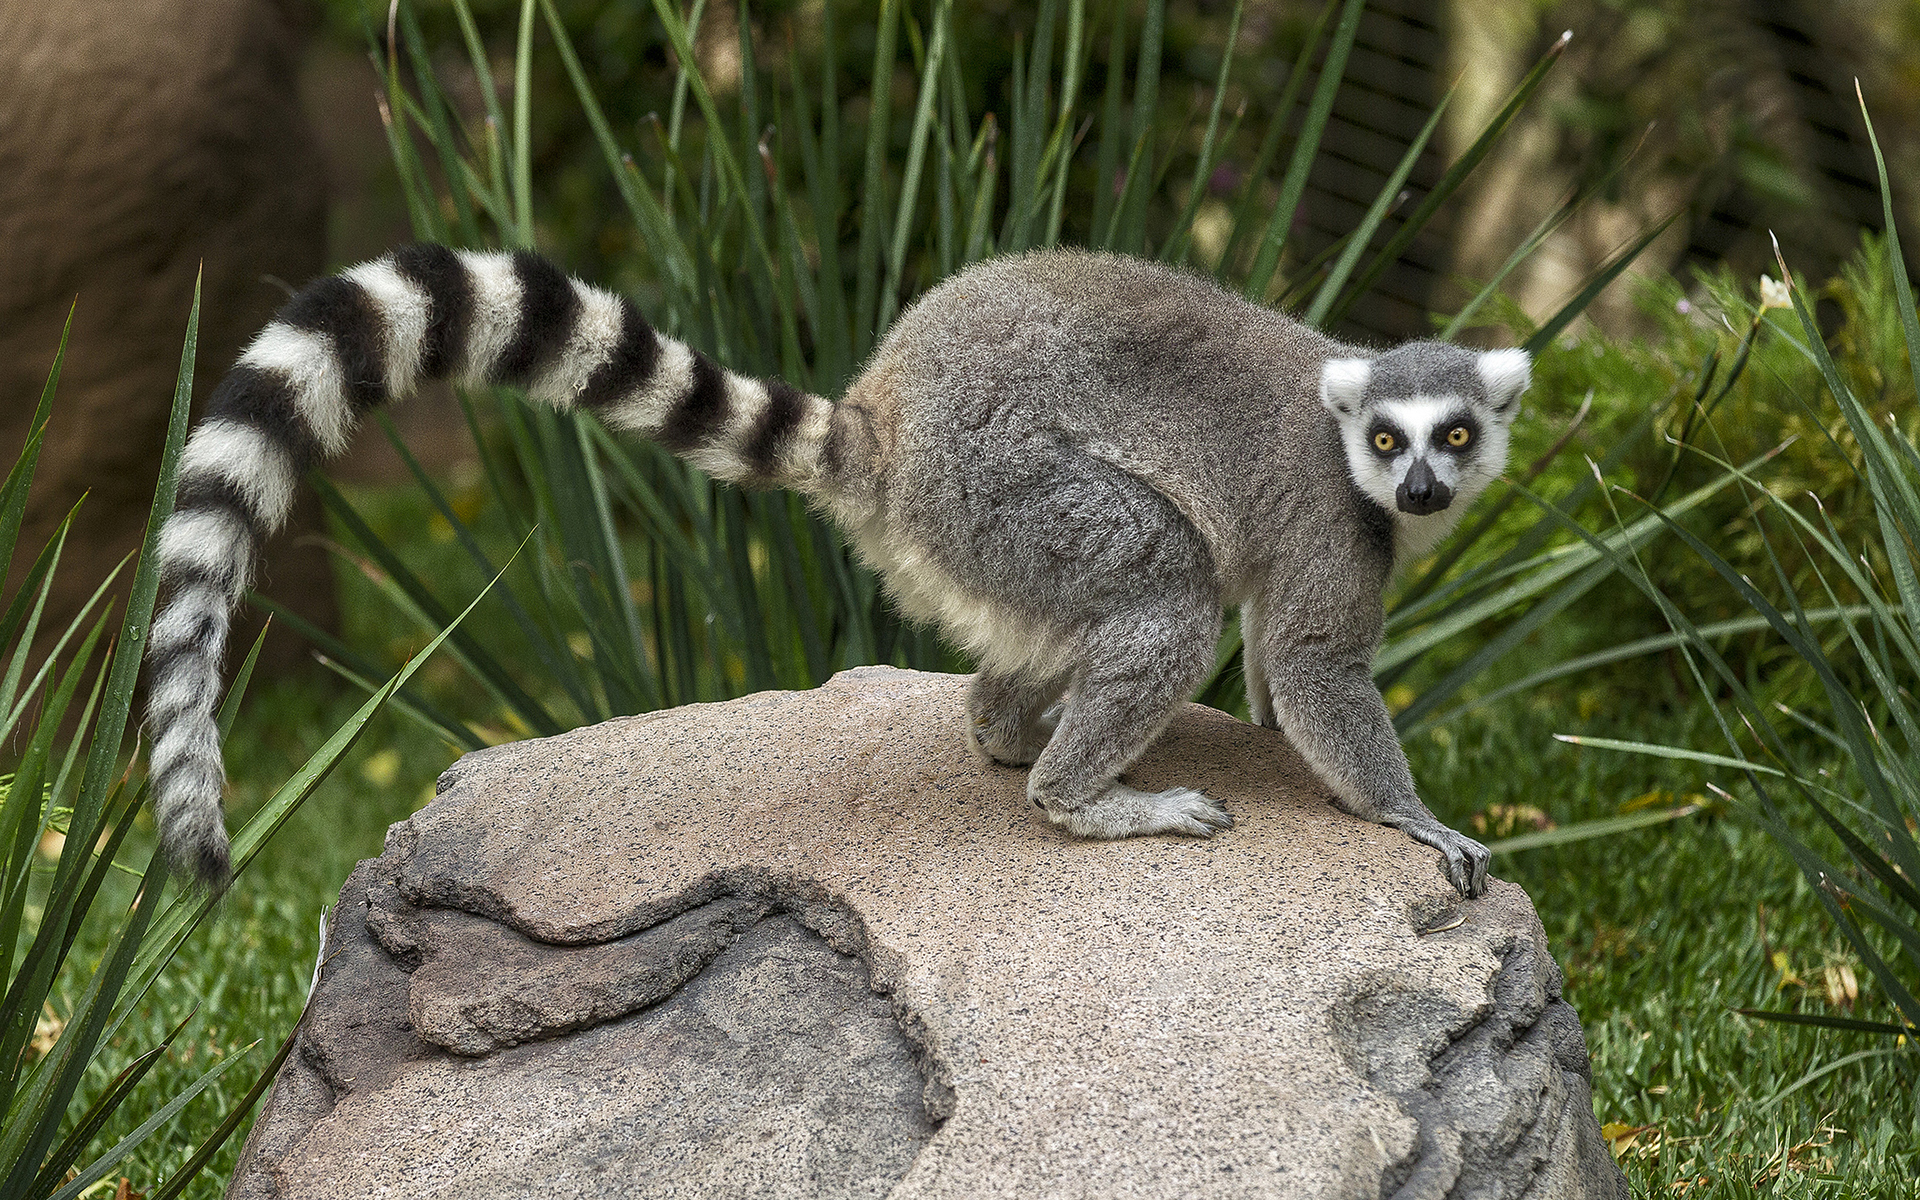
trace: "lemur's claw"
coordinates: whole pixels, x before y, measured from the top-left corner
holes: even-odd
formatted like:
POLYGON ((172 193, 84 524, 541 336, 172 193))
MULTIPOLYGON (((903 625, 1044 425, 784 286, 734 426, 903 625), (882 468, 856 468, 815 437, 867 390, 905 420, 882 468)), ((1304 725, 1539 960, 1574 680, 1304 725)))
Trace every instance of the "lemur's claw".
POLYGON ((1443 869, 1449 881, 1464 897, 1479 897, 1485 890, 1491 851, 1479 842, 1438 823, 1403 826, 1405 832, 1418 841, 1438 849, 1443 856, 1443 869))

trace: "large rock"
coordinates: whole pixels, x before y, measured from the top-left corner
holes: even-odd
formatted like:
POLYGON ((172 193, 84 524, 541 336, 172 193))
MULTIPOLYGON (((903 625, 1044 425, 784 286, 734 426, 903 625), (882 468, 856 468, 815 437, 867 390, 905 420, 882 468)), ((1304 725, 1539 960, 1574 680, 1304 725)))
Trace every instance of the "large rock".
POLYGON ((1281 736, 1191 705, 1128 777, 1140 787, 1197 786, 1227 801, 1239 824, 1213 840, 1070 841, 1024 802, 1024 772, 980 765, 960 738, 963 679, 875 668, 844 673, 822 688, 661 712, 469 755, 449 771, 433 804, 390 832, 386 853, 350 878, 333 923, 330 962, 293 1055, 250 1137, 230 1197, 547 1196, 1625 1197, 1591 1111, 1585 1041, 1527 897, 1507 883, 1465 902, 1443 880, 1434 851, 1339 812, 1281 736))

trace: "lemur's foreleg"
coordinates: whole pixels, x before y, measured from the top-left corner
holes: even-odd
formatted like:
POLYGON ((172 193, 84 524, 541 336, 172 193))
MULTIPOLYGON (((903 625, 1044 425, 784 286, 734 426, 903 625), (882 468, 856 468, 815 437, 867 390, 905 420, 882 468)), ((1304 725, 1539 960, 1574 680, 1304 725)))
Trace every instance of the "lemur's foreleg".
POLYGON ((1477 897, 1484 891, 1490 851, 1480 843, 1441 824, 1420 800, 1407 762, 1381 696, 1372 679, 1368 654, 1297 644, 1259 628, 1249 631, 1246 643, 1251 709, 1271 714, 1265 723, 1280 729, 1332 792, 1337 805, 1353 815, 1398 829, 1441 852, 1447 877, 1460 894, 1477 897), (1265 696, 1256 702, 1251 691, 1257 684, 1265 696))

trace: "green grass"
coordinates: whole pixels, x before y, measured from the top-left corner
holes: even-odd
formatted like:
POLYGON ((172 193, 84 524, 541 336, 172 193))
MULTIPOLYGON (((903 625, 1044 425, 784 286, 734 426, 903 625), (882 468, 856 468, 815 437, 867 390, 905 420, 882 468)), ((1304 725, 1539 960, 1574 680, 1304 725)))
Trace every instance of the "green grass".
MULTIPOLYGON (((1642 1129, 1622 1161, 1637 1196, 1912 1196, 1920 1164, 1920 1127, 1911 1100, 1920 1076, 1910 1055, 1844 1066, 1769 1105, 1768 1101, 1818 1067, 1881 1044, 1878 1039, 1750 1020, 1731 1011, 1748 1006, 1892 1021, 1895 1011, 1874 994, 1865 969, 1828 922, 1804 878, 1768 835, 1737 819, 1702 815, 1664 827, 1497 858, 1494 874, 1523 886, 1534 900, 1586 1031, 1593 1064, 1595 1114, 1602 1123, 1642 1129), (1862 990, 1856 1009, 1835 1008, 1828 999, 1824 970, 1846 965, 1862 990)), ((1560 824, 1607 816, 1653 791, 1680 797, 1703 793, 1708 780, 1731 786, 1733 775, 1585 749, 1550 740, 1555 731, 1606 737, 1645 736, 1676 745, 1711 745, 1704 714, 1600 710, 1582 720, 1576 691, 1413 739, 1406 747, 1426 796, 1443 819, 1461 820, 1469 807, 1534 804, 1560 824)))

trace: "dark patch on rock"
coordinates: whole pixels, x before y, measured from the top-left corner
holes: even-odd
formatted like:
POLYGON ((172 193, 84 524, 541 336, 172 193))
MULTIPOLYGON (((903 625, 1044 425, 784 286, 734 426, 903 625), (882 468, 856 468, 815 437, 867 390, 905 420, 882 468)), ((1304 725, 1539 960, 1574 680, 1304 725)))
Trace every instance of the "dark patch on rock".
POLYGON ((1391 1095, 1420 1125, 1415 1148, 1382 1172, 1379 1195, 1384 1200, 1455 1196, 1627 1197, 1626 1186, 1592 1115, 1590 1065, 1577 1015, 1562 997, 1561 970, 1533 938, 1515 935, 1501 952, 1490 1003, 1462 1011, 1405 977, 1376 978, 1336 1010, 1332 1022, 1356 1070, 1391 1095))
POLYGON ((794 914, 770 911, 765 899, 726 897, 612 944, 571 947, 546 946, 484 918, 454 911, 405 909, 382 860, 363 864, 349 881, 332 925, 326 977, 243 1154, 227 1195, 245 1200, 376 1195, 395 1188, 408 1195, 729 1196, 879 1197, 887 1195, 938 1126, 922 1102, 918 1054, 859 960, 839 952, 794 914), (384 1153, 399 1137, 407 1153, 384 1153))
POLYGON ((546 946, 488 919, 452 910, 433 910, 419 915, 429 955, 411 975, 409 1011, 413 1028, 425 1040, 462 1055, 483 1055, 506 1047, 566 1034, 621 1017, 666 998, 704 969, 767 911, 764 903, 727 897, 707 904, 656 927, 607 943, 576 947, 546 946))

